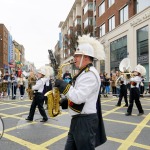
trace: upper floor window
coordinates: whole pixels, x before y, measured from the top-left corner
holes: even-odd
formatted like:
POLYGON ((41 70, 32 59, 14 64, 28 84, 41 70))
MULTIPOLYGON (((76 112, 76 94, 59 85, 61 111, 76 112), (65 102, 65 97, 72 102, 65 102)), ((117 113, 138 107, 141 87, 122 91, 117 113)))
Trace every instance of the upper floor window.
POLYGON ((115 27, 115 16, 112 16, 109 20, 109 31, 113 30, 115 27))
POLYGON ((99 36, 102 37, 104 34, 105 36, 105 24, 104 24, 100 26, 99 32, 99 36))
POLYGON ((108 5, 110 8, 112 4, 113 5, 115 2, 115 0, 108 0, 108 5))
POLYGON ((105 1, 102 3, 101 3, 98 9, 99 11, 99 16, 101 16, 105 11, 105 1))
POLYGON ((81 25, 81 18, 77 18, 75 21, 75 27, 77 25, 81 25))
POLYGON ((90 3, 87 3, 83 10, 83 14, 84 14, 89 10, 93 10, 93 2, 88 2, 90 3))
POLYGON ((136 13, 138 13, 146 8, 150 6, 150 0, 137 0, 136 5, 136 13))
POLYGON ((128 5, 125 6, 125 7, 120 10, 120 24, 121 24, 128 20, 128 5))
POLYGON ((93 25, 93 17, 89 17, 85 20, 84 24, 84 28, 85 28, 89 25, 93 25))

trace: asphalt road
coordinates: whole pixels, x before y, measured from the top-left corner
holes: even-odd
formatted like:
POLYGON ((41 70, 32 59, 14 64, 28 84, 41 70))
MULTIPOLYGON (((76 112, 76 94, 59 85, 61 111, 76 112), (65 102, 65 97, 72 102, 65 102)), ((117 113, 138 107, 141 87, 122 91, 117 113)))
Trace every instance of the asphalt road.
MULTIPOLYGON (((3 137, 0 141, 0 150, 63 150, 65 144, 68 131, 70 123, 70 117, 67 111, 63 111, 60 115, 54 118, 49 118, 48 122, 42 124, 40 121, 42 118, 36 109, 35 117, 33 122, 27 122, 25 119, 29 112, 31 102, 27 97, 23 100, 18 99, 14 100, 6 99, 0 99, 0 115, 4 121, 5 129, 3 137)), ((101 146, 97 147, 96 150, 150 150, 150 97, 145 97, 141 99, 141 101, 145 114, 142 116, 137 116, 138 111, 135 105, 134 106, 133 112, 132 116, 125 116, 126 111, 127 107, 123 107, 124 100, 121 107, 115 107, 118 99, 115 97, 110 96, 107 98, 102 98, 101 100, 103 116, 107 137, 107 142, 101 146)))

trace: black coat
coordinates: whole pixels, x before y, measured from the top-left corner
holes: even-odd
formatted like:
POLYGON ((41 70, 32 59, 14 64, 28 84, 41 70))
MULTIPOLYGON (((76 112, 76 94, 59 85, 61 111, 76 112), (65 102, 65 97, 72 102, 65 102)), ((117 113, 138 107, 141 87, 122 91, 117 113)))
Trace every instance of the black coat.
POLYGON ((100 96, 99 94, 98 98, 96 106, 97 106, 97 112, 99 121, 99 125, 96 132, 96 140, 95 147, 99 146, 100 145, 101 145, 107 141, 105 130, 104 124, 102 116, 101 103, 100 96))

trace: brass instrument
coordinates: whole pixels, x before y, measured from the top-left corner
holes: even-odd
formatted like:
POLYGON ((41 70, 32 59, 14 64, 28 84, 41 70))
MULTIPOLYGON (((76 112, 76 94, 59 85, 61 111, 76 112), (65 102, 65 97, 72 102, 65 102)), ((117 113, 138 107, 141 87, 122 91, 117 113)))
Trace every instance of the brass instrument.
POLYGON ((32 90, 32 86, 36 84, 36 80, 37 80, 33 72, 30 72, 30 74, 28 78, 28 86, 26 90, 26 91, 28 94, 29 99, 32 100, 33 100, 34 94, 33 95, 34 91, 32 90))
POLYGON ((130 79, 133 75, 134 74, 130 72, 131 67, 130 66, 130 62, 129 58, 125 58, 120 62, 119 67, 120 72, 121 72, 119 77, 117 79, 115 83, 117 86, 118 82, 120 82, 121 79, 123 81, 125 79, 130 79))
MULTIPOLYGON (((60 99, 60 93, 58 88, 57 87, 53 87, 53 88, 52 90, 47 92, 45 95, 46 97, 47 95, 48 101, 47 103, 48 107, 48 113, 50 117, 54 117, 60 114, 61 113, 60 110, 60 103, 59 105, 60 99)), ((67 64, 62 64, 60 67, 59 65, 57 77, 55 78, 59 79, 62 79, 62 71, 63 67, 69 65, 73 63, 65 63, 67 64)))
POLYGON ((123 78, 129 79, 134 76, 133 75, 133 73, 129 70, 131 69, 130 64, 130 59, 129 58, 125 58, 120 62, 119 69, 121 72, 121 74, 125 77, 123 78))

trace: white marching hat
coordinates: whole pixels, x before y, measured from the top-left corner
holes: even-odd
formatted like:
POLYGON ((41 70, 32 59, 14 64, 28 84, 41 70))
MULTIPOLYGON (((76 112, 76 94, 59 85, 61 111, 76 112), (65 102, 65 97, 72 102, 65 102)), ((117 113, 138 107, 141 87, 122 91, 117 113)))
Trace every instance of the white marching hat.
POLYGON ((40 67, 40 69, 36 72, 38 72, 44 75, 45 75, 46 78, 50 78, 49 77, 54 75, 54 71, 52 67, 50 66, 44 66, 40 67), (44 73, 45 74, 43 74, 43 73, 44 73))
POLYGON ((45 76, 46 74, 46 69, 43 67, 42 67, 36 71, 38 72, 36 73, 39 73, 45 76))
POLYGON ((88 35, 83 35, 78 37, 78 42, 79 44, 74 55, 80 54, 90 56, 99 60, 104 60, 105 58, 105 54, 103 45, 97 40, 93 37, 90 37, 89 33, 88 35))
POLYGON ((139 72, 143 77, 146 73, 146 71, 145 67, 141 66, 143 65, 138 64, 135 68, 134 71, 139 72))

